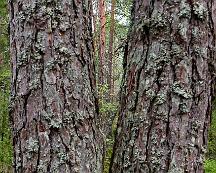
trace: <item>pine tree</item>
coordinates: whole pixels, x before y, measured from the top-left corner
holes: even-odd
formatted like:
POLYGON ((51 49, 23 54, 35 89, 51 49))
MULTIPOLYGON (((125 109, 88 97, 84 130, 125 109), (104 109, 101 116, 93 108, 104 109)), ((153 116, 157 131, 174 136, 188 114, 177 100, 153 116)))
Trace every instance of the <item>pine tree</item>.
POLYGON ((66 173, 85 172, 101 172, 102 168, 102 157, 103 151, 101 134, 98 127, 98 120, 99 116, 97 96, 95 90, 95 76, 93 58, 93 51, 91 1, 89 0, 73 1, 67 0, 63 1, 49 0, 34 0, 12 1, 9 2, 10 10, 10 49, 12 68, 12 83, 10 115, 12 121, 13 135, 14 159, 14 172, 19 173, 44 172, 62 172, 66 173))
POLYGON ((207 135, 214 93, 213 88, 215 68, 214 66, 215 60, 215 24, 216 6, 215 2, 211 0, 207 1, 203 0, 196 1, 180 0, 161 1, 149 0, 134 0, 132 12, 132 24, 128 36, 127 44, 125 48, 124 63, 124 70, 123 83, 121 93, 121 105, 116 138, 110 172, 115 173, 141 172, 150 173, 181 173, 186 172, 195 173, 199 173, 203 172, 203 163, 207 142, 207 135))

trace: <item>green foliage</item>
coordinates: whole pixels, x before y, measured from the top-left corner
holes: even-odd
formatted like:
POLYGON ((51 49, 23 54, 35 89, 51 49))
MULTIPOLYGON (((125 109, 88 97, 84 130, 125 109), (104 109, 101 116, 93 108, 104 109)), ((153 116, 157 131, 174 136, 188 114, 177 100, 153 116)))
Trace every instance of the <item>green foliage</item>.
POLYGON ((215 108, 212 114, 211 122, 211 126, 209 131, 209 135, 208 150, 207 157, 210 159, 215 159, 216 161, 216 110, 215 108))
POLYGON ((12 163, 12 151, 11 136, 11 132, 9 126, 8 106, 9 98, 10 78, 9 57, 9 52, 8 54, 9 46, 9 42, 7 29, 8 25, 7 23, 8 19, 7 8, 7 0, 1 0, 0 3, 0 170, 3 172, 10 172, 12 163))
POLYGON ((109 173, 109 168, 112 155, 113 149, 113 143, 114 143, 113 139, 107 139, 106 142, 107 147, 106 148, 106 156, 104 162, 104 169, 103 173, 109 173))
POLYGON ((213 111, 211 119, 211 125, 209 131, 209 138, 208 145, 207 160, 205 162, 205 172, 208 173, 216 173, 216 103, 215 101, 213 111))
POLYGON ((10 73, 8 69, 9 68, 3 67, 2 68, 0 71, 0 164, 0 169, 3 169, 3 167, 1 167, 1 165, 4 165, 4 167, 7 165, 10 167, 12 163, 12 151, 11 136, 11 132, 9 126, 8 106, 9 99, 8 101, 9 95, 9 83, 10 73))
POLYGON ((116 101, 111 101, 107 98, 109 98, 109 93, 108 95, 109 90, 108 85, 104 84, 103 86, 98 86, 99 90, 99 94, 100 98, 99 100, 100 106, 100 113, 102 114, 106 114, 110 112, 116 112, 117 110, 118 103, 114 102, 116 101))
POLYGON ((205 173, 216 173, 216 160, 209 159, 211 160, 206 160, 205 163, 205 173))
POLYGON ((118 103, 117 102, 112 100, 109 95, 109 90, 108 85, 103 85, 98 87, 99 89, 99 102, 100 108, 101 124, 104 134, 105 132, 106 138, 106 151, 104 161, 104 168, 103 173, 108 173, 113 149, 114 137, 114 131, 116 127, 115 125, 116 123, 116 115, 118 107, 118 103))
POLYGON ((6 65, 7 64, 8 64, 9 59, 8 57, 8 53, 7 53, 9 48, 8 43, 8 39, 9 41, 8 36, 7 29, 8 25, 7 23, 8 19, 7 8, 7 1, 5 0, 1 0, 0 3, 0 59, 3 59, 6 65))

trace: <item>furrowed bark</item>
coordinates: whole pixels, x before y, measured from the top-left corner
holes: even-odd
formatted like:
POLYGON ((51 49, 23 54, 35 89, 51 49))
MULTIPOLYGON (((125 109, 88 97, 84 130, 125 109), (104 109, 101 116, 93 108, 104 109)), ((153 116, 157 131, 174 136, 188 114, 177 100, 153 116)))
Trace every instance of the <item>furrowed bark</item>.
POLYGON ((146 173, 182 173, 186 172, 195 173, 203 173, 203 163, 207 142, 207 133, 211 112, 213 96, 213 86, 215 79, 215 27, 216 5, 214 1, 210 0, 173 0, 169 1, 147 0, 134 0, 132 14, 132 23, 125 52, 124 61, 124 72, 123 83, 121 93, 121 105, 117 130, 116 138, 110 172, 115 173, 141 172, 146 173))
POLYGON ((99 117, 97 96, 95 90, 96 85, 93 58, 93 50, 91 4, 90 0, 85 1, 69 0, 55 1, 57 0, 19 0, 15 1, 9 0, 10 12, 10 48, 12 68, 12 77, 11 98, 10 115, 12 124, 13 136, 14 158, 14 173, 30 173, 34 172, 43 173, 53 172, 76 173, 84 172, 87 173, 98 173, 102 171, 102 160, 103 150, 101 133, 98 127, 98 121, 99 117))

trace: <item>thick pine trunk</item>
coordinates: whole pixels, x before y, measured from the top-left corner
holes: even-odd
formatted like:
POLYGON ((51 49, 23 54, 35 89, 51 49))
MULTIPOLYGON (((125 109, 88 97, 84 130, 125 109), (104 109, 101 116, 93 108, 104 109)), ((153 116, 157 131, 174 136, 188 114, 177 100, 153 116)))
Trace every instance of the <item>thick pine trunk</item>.
POLYGON ((186 172, 195 173, 203 173, 203 166, 204 154, 206 150, 207 140, 207 132, 211 111, 213 95, 213 84, 214 80, 213 75, 214 71, 215 55, 214 51, 215 47, 214 18, 216 14, 216 5, 213 0, 200 0, 196 1, 182 0, 161 1, 157 0, 134 0, 132 15, 132 25, 129 33, 127 45, 125 49, 124 66, 124 75, 121 96, 121 106, 115 144, 110 172, 115 173, 141 172, 144 173, 182 173, 186 172))
POLYGON ((99 75, 98 73, 99 79, 99 84, 102 85, 103 85, 105 81, 104 76, 105 76, 104 74, 105 68, 104 70, 105 65, 104 67, 105 61, 105 52, 106 48, 105 50, 106 44, 105 46, 106 42, 106 24, 105 26, 106 22, 105 9, 105 0, 99 0, 99 18, 100 28, 99 32, 100 30, 99 41, 99 75))
POLYGON ((100 173, 102 169, 102 155, 103 151, 101 134, 98 128, 98 105, 95 93, 95 76, 93 60, 93 45, 90 0, 83 0, 77 1, 63 0, 59 1, 51 0, 20 0, 14 1, 10 0, 9 4, 10 8, 10 47, 12 67, 11 109, 10 114, 12 122, 14 155, 14 172, 19 173, 30 173, 34 172, 43 173, 57 172, 72 173, 100 173))

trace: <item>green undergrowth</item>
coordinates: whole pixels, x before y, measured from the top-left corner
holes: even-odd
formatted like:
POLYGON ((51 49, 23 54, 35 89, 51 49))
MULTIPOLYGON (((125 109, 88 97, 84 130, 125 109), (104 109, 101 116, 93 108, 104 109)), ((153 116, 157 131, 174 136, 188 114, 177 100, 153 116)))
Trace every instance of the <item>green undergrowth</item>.
POLYGON ((216 173, 216 101, 214 104, 214 108, 213 108, 214 110, 212 114, 211 121, 211 126, 209 130, 209 136, 208 141, 209 139, 208 146, 207 159, 205 162, 205 173, 216 173))
POLYGON ((216 160, 210 159, 209 159, 205 161, 205 173, 216 173, 216 160))
POLYGON ((11 131, 9 127, 8 105, 9 91, 9 78, 10 74, 8 70, 4 69, 5 70, 0 70, 0 170, 4 173, 9 172, 6 170, 10 170, 10 168, 12 164, 12 150, 11 135, 11 131))

